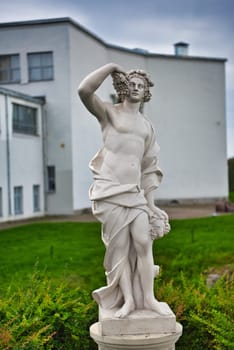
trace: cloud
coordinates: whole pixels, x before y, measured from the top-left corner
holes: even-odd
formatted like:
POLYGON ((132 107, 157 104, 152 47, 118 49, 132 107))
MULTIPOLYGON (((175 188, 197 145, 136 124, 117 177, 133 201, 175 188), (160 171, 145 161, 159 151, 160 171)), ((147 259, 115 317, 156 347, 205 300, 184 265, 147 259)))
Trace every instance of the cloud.
MULTIPOLYGON (((178 41, 186 41, 191 44, 191 48, 194 52, 196 54, 204 53, 207 49, 214 52, 216 56, 219 56, 219 48, 221 45, 224 50, 229 37, 231 43, 231 35, 226 28, 217 27, 216 21, 208 20, 201 18, 188 18, 167 17, 163 18, 149 18, 141 19, 139 27, 139 20, 135 18, 122 22, 117 34, 114 27, 114 36, 118 44, 132 43, 143 44, 145 49, 155 52, 161 51, 159 47, 163 47, 163 53, 171 53, 171 45, 178 41), (166 45, 168 46, 165 52, 166 45)), ((113 36, 113 31, 105 35, 109 42, 113 36)))
POLYGON ((74 3, 71 3, 68 7, 65 1, 60 1, 59 7, 54 1, 50 1, 40 0, 42 1, 34 0, 29 0, 15 1, 14 0, 1 4, 0 21, 1 22, 20 21, 36 19, 54 18, 59 17, 72 17, 75 12, 75 19, 80 23, 88 28, 90 25, 90 19, 88 15, 84 12, 74 3))
POLYGON ((233 42, 234 24, 234 0, 228 0, 135 0, 134 2, 123 0, 114 1, 102 0, 95 1, 91 0, 10 0, 1 2, 0 22, 61 17, 70 17, 107 42, 113 44, 131 48, 142 48, 157 53, 174 54, 173 44, 179 41, 184 41, 190 44, 189 53, 194 56, 227 58, 226 70, 227 90, 227 116, 229 153, 234 154, 234 104, 233 100, 234 88, 234 46, 233 42))

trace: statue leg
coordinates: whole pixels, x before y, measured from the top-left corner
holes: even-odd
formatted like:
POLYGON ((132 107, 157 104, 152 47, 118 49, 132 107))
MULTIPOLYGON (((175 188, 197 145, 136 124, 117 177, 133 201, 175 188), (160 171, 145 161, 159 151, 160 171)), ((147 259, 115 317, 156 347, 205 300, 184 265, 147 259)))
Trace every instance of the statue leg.
POLYGON ((141 287, 143 292, 143 298, 142 303, 144 306, 144 308, 152 310, 163 315, 168 314, 168 312, 160 307, 160 303, 155 299, 154 294, 154 278, 155 274, 153 257, 152 248, 152 241, 149 232, 149 224, 148 215, 143 212, 135 219, 131 225, 131 232, 135 249, 137 256, 137 267, 140 278, 141 287))
MULTIPOLYGON (((127 261, 125 267, 119 281, 119 285, 123 294, 124 302, 123 306, 116 312, 115 316, 119 318, 123 318, 127 316, 129 313, 135 309, 134 298, 133 300, 132 282, 131 271, 129 262, 127 261)), ((129 225, 128 227, 123 228, 122 232, 119 234, 119 238, 116 243, 113 256, 112 258, 112 262, 113 266, 120 261, 123 255, 123 251, 125 251, 127 246, 128 247, 127 251, 129 251, 130 237, 129 225)))

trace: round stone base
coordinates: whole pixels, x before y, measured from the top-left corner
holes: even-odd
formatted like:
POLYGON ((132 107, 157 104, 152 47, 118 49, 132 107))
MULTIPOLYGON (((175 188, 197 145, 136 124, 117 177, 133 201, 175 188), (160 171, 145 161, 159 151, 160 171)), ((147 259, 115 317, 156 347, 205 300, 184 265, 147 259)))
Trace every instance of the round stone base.
POLYGON ((131 335, 125 335, 103 336, 102 334, 100 321, 90 326, 90 335, 93 339, 98 345, 98 350, 115 350, 119 349, 126 350, 135 350, 139 349, 144 350, 174 350, 176 341, 178 340, 182 333, 182 325, 176 322, 176 331, 172 333, 153 334, 131 335))

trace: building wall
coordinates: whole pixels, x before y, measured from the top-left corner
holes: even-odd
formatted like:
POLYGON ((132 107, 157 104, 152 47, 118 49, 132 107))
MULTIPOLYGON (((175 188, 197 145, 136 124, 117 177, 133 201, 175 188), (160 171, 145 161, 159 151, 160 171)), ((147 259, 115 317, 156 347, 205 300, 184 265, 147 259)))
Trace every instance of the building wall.
POLYGON ((73 210, 72 160, 71 141, 70 95, 69 54, 68 25, 59 23, 51 25, 40 25, 13 27, 5 29, 1 27, 0 34, 0 54, 4 54, 19 53, 21 62, 21 84, 7 84, 7 87, 22 92, 27 93, 32 96, 46 96, 45 120, 46 128, 46 164, 56 166, 56 192, 47 194, 47 201, 46 205, 48 214, 71 214, 73 210), (27 60, 27 53, 38 52, 45 52, 52 51, 54 60, 54 80, 48 81, 28 82, 27 60))
MULTIPOLYGON (((7 87, 34 96, 46 96, 44 125, 45 123, 44 142, 46 151, 45 164, 56 166, 56 192, 47 194, 46 209, 47 214, 70 214, 77 210, 90 206, 88 190, 93 180, 87 164, 102 145, 101 131, 97 121, 82 104, 77 94, 77 88, 82 79, 90 72, 108 62, 115 62, 121 65, 127 70, 134 68, 142 68, 149 72, 155 84, 152 100, 144 106, 144 112, 155 127, 158 141, 161 147, 160 156, 160 164, 164 173, 163 183, 156 192, 156 199, 169 201, 174 200, 207 199, 227 197, 227 178, 225 108, 225 81, 224 60, 204 59, 156 55, 143 55, 106 45, 92 35, 88 34, 71 23, 62 21, 62 22, 32 25, 16 27, 0 28, 0 54, 20 53, 21 65, 21 83, 8 85, 7 87), (54 80, 28 83, 27 53, 52 51, 54 58, 54 80)), ((110 96, 114 91, 110 76, 98 90, 99 97, 111 102, 110 96)))
MULTIPOLYGON (((101 146, 102 142, 100 127, 95 117, 88 112, 81 102, 77 92, 78 86, 84 77, 99 66, 101 66, 107 62, 107 49, 93 38, 88 36, 82 32, 78 31, 74 27, 70 27, 70 55, 71 99, 72 136, 73 178, 74 210, 78 210, 83 208, 90 207, 90 201, 88 195, 88 191, 92 181, 92 175, 89 166, 89 162, 101 146), (95 57, 95 59, 90 59, 91 57, 95 57)), ((109 92, 104 84, 99 90, 99 93, 102 98, 110 101, 109 92)))
POLYGON ((0 94, 0 117, 1 121, 0 148, 0 162, 1 166, 0 173, 0 186, 2 190, 3 203, 2 208, 2 214, 0 221, 7 221, 31 217, 35 217, 44 215, 44 184, 43 163, 42 140, 42 108, 40 104, 29 102, 19 97, 18 98, 7 95, 0 94), (29 135, 13 132, 12 119, 12 104, 15 103, 37 109, 38 135, 29 135), (14 189, 17 185, 23 188, 23 199, 22 214, 16 214, 14 206, 14 189), (39 210, 34 211, 33 198, 33 188, 34 184, 40 186, 40 201, 39 210))
MULTIPOLYGON (((170 58, 157 56, 149 57, 110 48, 101 62, 96 62, 83 71, 83 76, 102 65, 109 62, 116 62, 127 70, 138 68, 146 70, 156 84, 152 90, 153 97, 150 102, 145 104, 144 113, 152 122, 155 128, 158 142, 160 146, 159 161, 164 174, 163 182, 155 193, 155 199, 159 201, 208 201, 220 198, 226 198, 228 194, 227 175, 225 102, 225 67, 223 61, 215 60, 183 58, 170 58)), ((100 131, 90 122, 88 112, 80 105, 81 113, 78 120, 83 121, 72 130, 77 130, 82 144, 86 145, 86 152, 82 152, 82 161, 76 163, 81 166, 80 170, 84 175, 82 185, 82 197, 85 197, 90 185, 90 178, 87 174, 87 165, 91 154, 98 150, 96 139, 99 143, 100 131)), ((106 100, 110 100, 110 94, 114 92, 111 78, 107 78, 101 89, 96 92, 106 100)), ((90 54, 96 52, 95 47, 90 46, 90 54)), ((89 205, 83 202, 83 207, 89 205)))
POLYGON ((149 57, 136 55, 116 50, 109 50, 109 60, 119 63, 126 69, 138 68, 145 69, 150 75, 155 84, 152 90, 153 97, 149 103, 145 104, 144 113, 152 122, 155 128, 158 142, 161 148, 159 156, 160 164, 164 174, 163 182, 155 194, 156 200, 207 200, 228 197, 227 172, 226 131, 225 104, 225 66, 223 61, 174 57, 169 58, 157 56, 149 57))
POLYGON ((0 221, 4 221, 4 218, 8 217, 8 197, 7 190, 8 192, 7 175, 7 153, 6 132, 6 115, 5 96, 1 94, 0 95, 0 180, 1 196, 0 201, 1 199, 1 212, 0 221))
POLYGON ((161 149, 160 159, 165 175, 163 183, 156 196, 161 199, 209 199, 228 197, 227 179, 226 130, 225 111, 225 79, 224 62, 192 59, 167 59, 150 59, 148 65, 150 71, 156 82, 154 91, 155 97, 150 105, 150 112, 153 116, 161 149))

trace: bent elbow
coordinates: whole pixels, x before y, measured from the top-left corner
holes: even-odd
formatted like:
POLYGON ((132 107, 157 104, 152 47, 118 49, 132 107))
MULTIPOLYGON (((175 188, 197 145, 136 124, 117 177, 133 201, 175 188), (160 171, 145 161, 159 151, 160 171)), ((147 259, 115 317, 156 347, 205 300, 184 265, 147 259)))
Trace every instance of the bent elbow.
POLYGON ((77 90, 78 95, 80 96, 81 100, 83 100, 89 97, 92 93, 90 90, 90 89, 87 88, 81 85, 80 85, 77 90))
POLYGON ((80 85, 77 90, 78 95, 82 98, 82 95, 83 97, 86 93, 84 88, 80 85))

